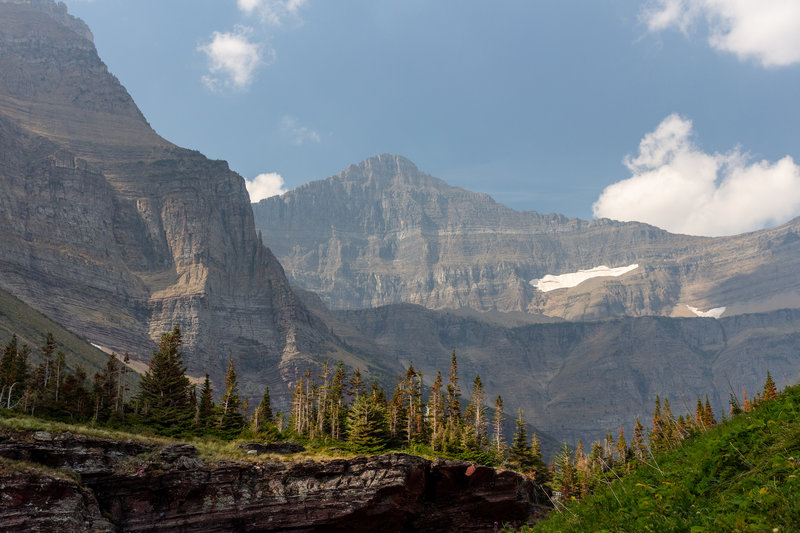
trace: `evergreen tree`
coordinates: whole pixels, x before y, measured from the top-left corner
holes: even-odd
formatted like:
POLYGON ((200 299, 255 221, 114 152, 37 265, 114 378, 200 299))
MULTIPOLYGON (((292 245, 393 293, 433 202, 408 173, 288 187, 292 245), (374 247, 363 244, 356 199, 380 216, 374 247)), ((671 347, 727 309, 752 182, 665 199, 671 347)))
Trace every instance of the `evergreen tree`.
POLYGON ((708 395, 706 395, 706 399, 704 409, 704 416, 703 420, 706 428, 712 427, 716 424, 716 420, 711 406, 709 400, 708 395))
POLYGON ((366 393, 366 389, 361 375, 360 369, 356 368, 354 372, 353 376, 350 381, 350 393, 354 399, 358 399, 358 398, 366 393))
POLYGON ((251 429, 255 432, 261 432, 266 430, 270 426, 274 425, 274 420, 271 405, 271 401, 269 393, 269 387, 265 385, 265 392, 263 397, 253 414, 251 425, 251 429))
POLYGON ((503 402, 502 398, 499 394, 495 401, 495 405, 493 421, 494 431, 494 437, 493 446, 496 453, 500 454, 503 450, 503 437, 502 432, 504 419, 503 408, 503 402))
POLYGON ((445 398, 442 390, 443 384, 442 374, 438 370, 437 376, 431 388, 430 396, 428 404, 428 417, 430 421, 431 441, 431 447, 434 452, 443 448, 443 436, 445 424, 445 398))
POLYGON ((776 385, 769 371, 767 371, 767 376, 766 381, 763 388, 762 399, 765 400, 771 400, 777 398, 778 394, 777 390, 776 385))
POLYGON ((453 350, 452 355, 449 378, 446 390, 446 414, 447 420, 451 423, 460 422, 461 418, 460 396, 461 396, 460 388, 458 384, 458 379, 457 362, 455 350, 453 350))
POLYGON ((486 433, 487 419, 486 414, 487 408, 485 404, 486 400, 486 395, 479 375, 476 375, 473 385, 473 389, 467 409, 466 414, 466 444, 468 448, 481 449, 486 447, 488 439, 486 433))
POLYGON ((641 423, 637 415, 633 435, 631 447, 634 457, 640 461, 644 460, 647 454, 647 449, 644 435, 645 431, 644 427, 641 423))
POLYGON ((650 449, 654 452, 659 452, 668 449, 667 438, 666 431, 667 431, 665 423, 662 417, 661 404, 660 396, 657 396, 655 407, 652 419, 652 426, 649 437, 649 443, 650 449))
POLYGON ((564 442, 559 453, 554 462, 554 471, 553 478, 554 488, 560 492, 562 500, 568 500, 578 495, 577 476, 576 468, 572 459, 572 455, 566 442, 564 442))
POLYGON ((385 449, 389 441, 389 436, 386 421, 386 412, 384 404, 376 393, 360 395, 352 406, 348 415, 348 442, 355 451, 366 453, 375 453, 385 449))
POLYGON ((245 419, 242 410, 242 403, 239 396, 238 387, 238 381, 234 363, 232 358, 230 358, 226 372, 225 379, 225 391, 220 401, 220 414, 219 427, 225 431, 237 432, 243 428, 245 419))
POLYGON ((200 393, 196 415, 197 425, 201 427, 211 427, 214 416, 215 406, 213 401, 212 390, 208 373, 205 373, 205 378, 200 393))
POLYGON ((616 450, 618 459, 620 463, 625 464, 630 460, 630 450, 629 450, 622 425, 620 425, 619 430, 617 441, 617 446, 616 450))
POLYGON ((521 471, 526 471, 532 465, 533 461, 531 450, 528 441, 526 425, 523 419, 523 412, 521 408, 518 411, 518 416, 516 421, 515 432, 512 439, 512 443, 507 452, 508 463, 514 468, 521 471))
POLYGON ((154 351, 149 363, 148 370, 140 381, 137 399, 144 416, 152 422, 170 433, 180 432, 193 417, 194 410, 190 396, 192 386, 185 374, 185 368, 180 350, 182 341, 180 329, 176 326, 171 333, 164 333, 161 338, 158 350, 154 351))

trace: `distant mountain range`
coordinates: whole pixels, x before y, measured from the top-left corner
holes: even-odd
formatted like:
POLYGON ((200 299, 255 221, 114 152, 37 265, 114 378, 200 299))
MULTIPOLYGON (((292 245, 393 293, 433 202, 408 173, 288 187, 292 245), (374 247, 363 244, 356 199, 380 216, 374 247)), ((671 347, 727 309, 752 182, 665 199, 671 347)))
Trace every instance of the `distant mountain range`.
POLYGON ((453 187, 420 171, 407 158, 380 154, 325 180, 313 181, 277 197, 268 198, 254 205, 255 225, 283 265, 291 282, 317 293, 334 309, 356 309, 402 302, 438 309, 469 308, 486 311, 520 311, 572 320, 590 320, 621 316, 693 316, 716 309, 725 316, 800 306, 800 218, 777 228, 732 237, 706 238, 672 234, 646 224, 617 222, 605 219, 589 221, 515 210, 494 202, 489 196, 453 187), (568 277, 603 266, 630 270, 617 277, 596 277, 570 288, 542 290, 559 286, 558 280, 534 286, 546 276, 568 277))
MULTIPOLYGON (((218 388, 229 356, 236 360, 243 393, 257 399, 269 384, 275 406, 286 409, 297 375, 327 359, 360 368, 391 391, 396 377, 410 361, 423 370, 427 384, 448 367, 452 349, 458 353, 464 395, 478 372, 490 397, 503 394, 509 414, 522 406, 526 418, 557 439, 595 438, 651 409, 656 394, 669 395, 676 410, 708 392, 721 409, 733 388, 760 386, 768 369, 792 383, 800 374, 800 218, 779 228, 717 239, 674 235, 649 225, 601 220, 587 221, 508 209, 487 196, 455 188, 422 172, 401 156, 381 155, 251 207, 243 179, 226 165, 164 140, 152 130, 126 91, 98 57, 88 27, 50 0, 0 0, 0 288, 14 296, 0 299, 0 315, 24 303, 91 343, 146 362, 160 334, 178 324, 183 329, 189 374, 210 373, 218 388)), ((18 321, 0 321, 8 330, 22 327, 18 321)))

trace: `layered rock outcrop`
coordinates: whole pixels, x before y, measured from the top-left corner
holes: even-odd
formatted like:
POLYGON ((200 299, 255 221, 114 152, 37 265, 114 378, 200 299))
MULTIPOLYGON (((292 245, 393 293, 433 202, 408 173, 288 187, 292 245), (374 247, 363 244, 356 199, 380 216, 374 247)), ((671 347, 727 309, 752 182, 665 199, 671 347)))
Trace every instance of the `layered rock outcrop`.
POLYGON ((779 228, 738 236, 713 239, 672 234, 645 224, 598 220, 588 221, 532 212, 519 212, 494 202, 489 196, 456 188, 419 170, 404 157, 383 154, 361 162, 328 179, 308 183, 280 196, 266 199, 254 205, 256 227, 263 232, 264 242, 275 252, 293 283, 320 294, 327 304, 336 309, 356 309, 396 303, 416 303, 432 309, 469 308, 486 311, 520 311, 573 320, 583 320, 619 316, 692 316, 689 306, 703 310, 726 307, 726 314, 768 311, 788 307, 800 308, 800 281, 795 274, 800 268, 800 218, 779 228), (623 267, 635 264, 639 267, 620 277, 592 279, 573 288, 541 292, 530 281, 604 266, 623 267))
POLYGON ((0 530, 13 522, 31 530, 45 530, 53 524, 69 525, 72 531, 110 530, 115 526, 122 531, 201 532, 253 531, 494 531, 496 523, 527 520, 533 509, 543 506, 546 497, 526 478, 515 473, 456 461, 431 461, 410 455, 398 454, 326 461, 222 463, 162 463, 137 456, 136 451, 120 443, 121 459, 110 460, 118 470, 112 474, 96 467, 89 446, 113 446, 113 441, 57 436, 51 441, 27 441, 25 435, 17 435, 0 442, 0 457, 26 458, 27 463, 7 462, 4 466, 15 474, 3 477, 5 499, 0 504, 0 530), (56 472, 38 471, 31 464, 48 465, 67 448, 73 450, 76 459, 64 466, 70 472, 81 472, 76 481, 56 472), (41 515, 37 506, 56 500, 59 504, 41 515), (89 458, 88 466, 81 463, 82 458, 89 458))

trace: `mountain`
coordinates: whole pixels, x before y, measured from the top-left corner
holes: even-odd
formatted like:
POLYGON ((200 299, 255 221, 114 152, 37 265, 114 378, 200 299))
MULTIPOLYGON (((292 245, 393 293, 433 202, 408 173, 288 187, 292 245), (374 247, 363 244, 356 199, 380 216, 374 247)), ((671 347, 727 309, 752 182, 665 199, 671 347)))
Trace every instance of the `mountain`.
POLYGON ((323 357, 347 357, 346 350, 293 294, 281 266, 256 233, 244 180, 222 161, 212 161, 197 152, 180 148, 155 134, 127 92, 99 58, 87 26, 66 13, 65 5, 46 0, 0 0, 0 229, 0 287, 57 322, 95 344, 120 353, 128 351, 134 359, 147 360, 160 334, 178 325, 182 328, 189 373, 198 377, 208 370, 219 384, 229 356, 237 360, 244 394, 259 398, 267 382, 283 405, 295 374, 323 357))
POLYGON ((619 316, 695 316, 691 309, 730 315, 800 306, 800 219, 776 228, 733 237, 707 238, 672 234, 647 224, 618 222, 605 219, 586 221, 561 216, 516 211, 493 201, 489 196, 453 187, 421 171, 407 159, 394 155, 380 155, 366 160, 324 180, 310 182, 280 196, 265 199, 254 205, 255 225, 283 265, 292 283, 317 293, 334 309, 356 309, 396 303, 416 303, 432 309, 461 308, 504 312, 517 311, 572 320, 588 320, 619 316), (618 277, 596 277, 573 287, 551 289, 580 272, 601 267, 632 269, 618 277), (548 284, 534 285, 548 276, 561 276, 548 284))
MULTIPOLYGON (((507 414, 522 408, 527 421, 558 439, 570 442, 602 439, 610 428, 614 433, 621 424, 629 437, 636 415, 649 420, 657 395, 669 397, 676 415, 694 410, 697 397, 708 394, 716 413, 727 413, 730 392, 740 395, 744 387, 750 396, 762 388, 768 369, 781 385, 795 384, 800 374, 800 358, 796 355, 800 339, 800 310, 784 310, 719 318, 622 317, 600 321, 527 324, 510 327, 454 312, 429 310, 409 303, 378 308, 335 312, 337 319, 373 341, 386 364, 396 361, 398 365, 414 364, 431 383, 437 371, 447 367, 452 349, 456 350, 464 392, 478 373, 490 399, 502 394, 507 414)), ((334 324, 331 329, 347 340, 347 330, 334 324)))

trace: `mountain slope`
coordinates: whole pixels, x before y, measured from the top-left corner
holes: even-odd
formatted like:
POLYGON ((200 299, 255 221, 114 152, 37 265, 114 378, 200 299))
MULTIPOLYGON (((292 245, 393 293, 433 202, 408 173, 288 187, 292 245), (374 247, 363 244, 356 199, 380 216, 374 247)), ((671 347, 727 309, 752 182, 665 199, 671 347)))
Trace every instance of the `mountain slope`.
POLYGON ((313 361, 346 351, 294 296, 278 261, 257 237, 244 180, 222 161, 210 161, 197 152, 179 148, 159 137, 149 126, 131 98, 98 57, 88 28, 50 0, 1 0, 0 5, 0 244, 0 285, 20 299, 90 341, 141 360, 148 359, 158 335, 178 324, 183 330, 189 373, 221 378, 228 358, 236 358, 245 395, 260 396, 266 382, 276 391, 278 406, 287 401, 286 383, 313 361))
POLYGON ((685 441, 682 446, 641 466, 632 474, 599 489, 597 493, 540 523, 532 531, 551 531, 560 533, 592 531, 796 531, 800 520, 800 426, 797 415, 800 404, 800 387, 793 385, 776 398, 760 405, 755 411, 743 413, 728 422, 685 441))
POLYGON ((319 293, 334 309, 354 309, 401 302, 414 303, 435 309, 466 307, 481 310, 519 311, 577 320, 628 315, 693 316, 687 305, 702 311, 725 306, 727 315, 800 306, 800 281, 794 273, 800 270, 800 218, 780 228, 739 236, 713 239, 672 234, 645 224, 603 220, 584 221, 561 216, 515 211, 493 201, 489 196, 455 188, 418 170, 410 161, 399 156, 380 154, 325 180, 308 183, 278 197, 268 198, 254 205, 255 225, 263 234, 264 241, 276 254, 294 284, 319 293), (639 265, 622 276, 591 279, 577 286, 544 292, 530 283, 546 276, 574 273, 603 265, 614 268, 639 265))
MULTIPOLYGON (((769 369, 781 385, 794 383, 800 376, 797 347, 800 342, 800 310, 786 310, 713 319, 709 318, 628 317, 594 322, 566 322, 508 327, 451 312, 428 310, 415 305, 405 304, 371 309, 335 312, 337 318, 377 344, 385 364, 407 365, 410 360, 432 382, 438 369, 446 369, 452 349, 457 351, 460 374, 465 381, 479 373, 490 399, 502 394, 508 414, 523 407, 526 420, 561 441, 596 440, 622 425, 629 436, 636 415, 648 418, 657 395, 669 397, 676 413, 692 410, 697 397, 708 393, 716 411, 726 408, 731 388, 739 395, 743 386, 751 393, 761 385, 769 369)), ((334 324, 333 330, 346 339, 347 332, 334 324)))

